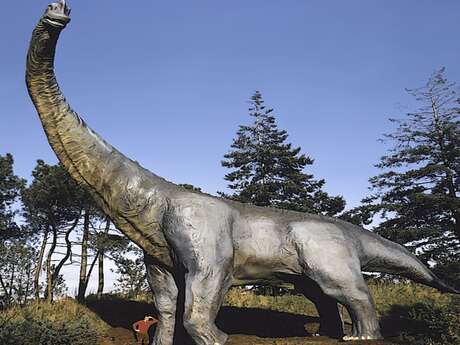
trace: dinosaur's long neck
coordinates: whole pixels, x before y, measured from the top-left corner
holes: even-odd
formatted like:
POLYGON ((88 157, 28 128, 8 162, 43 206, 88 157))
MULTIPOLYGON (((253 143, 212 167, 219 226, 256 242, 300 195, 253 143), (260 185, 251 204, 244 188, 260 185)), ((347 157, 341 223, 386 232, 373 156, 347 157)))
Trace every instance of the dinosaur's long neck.
MULTIPOLYGON (((86 126, 85 122, 70 108, 59 88, 54 71, 54 61, 56 45, 60 34, 60 29, 48 26, 41 20, 34 30, 27 58, 26 79, 29 93, 36 108, 49 141, 60 161, 73 178, 89 190, 98 203, 124 233, 152 255, 160 248, 166 248, 166 243, 159 228, 159 222, 165 207, 163 202, 164 192, 167 188, 167 182, 142 168, 136 163, 127 158, 106 142, 97 134, 86 126)), ((165 249, 159 255, 162 261, 168 261, 165 249)))
POLYGON ((26 79, 29 93, 37 110, 50 144, 61 162, 76 181, 92 189, 96 189, 101 181, 101 176, 97 169, 110 155, 115 150, 104 142, 100 137, 90 130, 76 113, 69 106, 59 88, 54 71, 54 60, 56 45, 61 30, 48 27, 40 22, 34 30, 27 58, 26 79))

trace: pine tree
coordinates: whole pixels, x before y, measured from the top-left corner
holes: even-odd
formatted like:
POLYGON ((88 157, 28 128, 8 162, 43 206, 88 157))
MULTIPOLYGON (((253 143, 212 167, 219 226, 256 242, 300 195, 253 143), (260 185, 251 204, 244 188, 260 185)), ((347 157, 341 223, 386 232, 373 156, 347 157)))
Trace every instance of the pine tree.
POLYGON ((116 291, 129 298, 136 298, 141 294, 149 291, 149 287, 147 283, 147 275, 145 265, 143 261, 143 253, 139 248, 133 245, 128 245, 123 252, 115 253, 112 257, 116 266, 116 269, 111 271, 118 275, 115 285, 116 291))
POLYGON ((25 186, 25 181, 14 174, 13 169, 14 160, 12 154, 7 154, 4 156, 0 156, 0 240, 1 242, 20 236, 21 232, 19 227, 15 220, 17 212, 14 208, 14 204, 19 198, 21 189, 25 186))
POLYGON ((16 223, 16 216, 18 212, 15 205, 25 184, 24 180, 15 175, 13 169, 14 161, 11 153, 4 156, 0 155, 0 307, 4 304, 8 305, 13 302, 22 302, 27 298, 30 290, 27 283, 23 283, 30 269, 31 261, 24 258, 31 258, 23 253, 29 253, 33 250, 26 245, 27 233, 16 223))
POLYGON ((254 119, 251 125, 241 125, 231 146, 232 150, 224 156, 225 160, 221 162, 222 166, 234 170, 225 175, 225 180, 229 181, 228 187, 235 192, 231 196, 220 192, 222 196, 236 200, 261 206, 271 206, 298 211, 334 215, 342 211, 346 203, 341 196, 331 197, 321 189, 325 183, 324 179, 316 180, 313 175, 304 172, 305 167, 313 164, 313 159, 300 153, 301 147, 293 148, 291 143, 287 143, 288 135, 286 131, 278 129, 272 109, 265 105, 260 92, 256 91, 250 101, 249 115, 254 119))
POLYGON ((457 272, 460 265, 459 259, 460 249, 460 117, 459 97, 456 91, 455 83, 448 82, 444 75, 444 68, 435 72, 429 79, 425 86, 415 89, 407 90, 421 105, 417 111, 408 113, 404 119, 391 119, 398 127, 394 133, 385 135, 386 140, 393 144, 392 149, 380 161, 376 166, 385 171, 369 180, 375 194, 364 200, 363 210, 370 211, 374 214, 379 213, 383 220, 375 229, 381 235, 408 246, 426 262, 431 260, 439 264, 456 262, 457 272))

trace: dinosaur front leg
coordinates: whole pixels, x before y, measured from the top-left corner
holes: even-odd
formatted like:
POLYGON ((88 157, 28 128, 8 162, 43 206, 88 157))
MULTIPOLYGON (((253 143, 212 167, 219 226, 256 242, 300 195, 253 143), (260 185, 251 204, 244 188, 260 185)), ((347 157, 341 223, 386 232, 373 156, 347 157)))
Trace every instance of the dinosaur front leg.
POLYGON ((221 306, 225 295, 231 284, 231 280, 230 275, 223 270, 217 263, 205 270, 201 270, 197 272, 187 273, 186 278, 185 312, 184 313, 184 326, 197 345, 224 345, 228 337, 225 333, 219 330, 215 324, 215 320, 218 312, 221 306))
POLYGON ((153 341, 153 345, 172 345, 173 343, 176 314, 176 310, 178 290, 174 279, 171 273, 156 265, 146 261, 147 279, 153 293, 155 306, 158 312, 158 324, 153 341))
POLYGON ((204 207, 201 199, 196 197, 195 193, 171 202, 169 214, 165 218, 164 230, 175 256, 184 268, 185 276, 185 297, 183 319, 184 327, 197 345, 224 345, 228 336, 216 327, 215 320, 226 293, 231 285, 233 277, 233 260, 234 250, 232 236, 232 225, 233 221, 231 209, 225 204, 213 199, 204 207))

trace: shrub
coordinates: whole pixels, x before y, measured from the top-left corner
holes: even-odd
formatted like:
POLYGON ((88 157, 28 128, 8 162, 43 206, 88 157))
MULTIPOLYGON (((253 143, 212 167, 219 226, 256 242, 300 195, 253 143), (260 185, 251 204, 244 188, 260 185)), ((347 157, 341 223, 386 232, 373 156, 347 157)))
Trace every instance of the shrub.
POLYGON ((19 344, 28 345, 97 345, 98 334, 96 330, 92 329, 86 319, 78 320, 71 322, 59 322, 53 323, 48 320, 36 320, 28 316, 22 320, 6 320, 6 322, 2 322, 2 326, 0 329, 0 344, 5 345, 15 345, 19 344))
POLYGON ((24 345, 96 345, 98 337, 109 327, 93 313, 85 307, 78 304, 73 300, 68 299, 51 304, 45 303, 32 303, 22 308, 17 307, 9 309, 0 313, 0 344, 5 345, 21 344, 24 345))
POLYGON ((381 320, 382 326, 386 328, 390 328, 394 332, 399 333, 399 338, 404 344, 425 345, 460 345, 460 307, 458 302, 443 306, 436 305, 430 301, 422 301, 412 305, 401 306, 403 305, 394 305, 381 320))

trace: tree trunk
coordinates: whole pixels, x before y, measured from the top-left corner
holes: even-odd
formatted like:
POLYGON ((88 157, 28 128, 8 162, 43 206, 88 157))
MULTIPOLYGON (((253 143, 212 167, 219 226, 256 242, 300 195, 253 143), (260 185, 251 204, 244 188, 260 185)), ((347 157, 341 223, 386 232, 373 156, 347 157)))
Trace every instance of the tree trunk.
POLYGON ((43 259, 46 246, 49 232, 49 228, 48 225, 45 231, 37 261, 34 274, 34 290, 35 298, 37 301, 40 297, 39 284, 40 273, 41 273, 43 259))
MULTIPOLYGON (((105 253, 104 249, 100 248, 98 254, 99 254, 98 261, 98 284, 97 295, 97 299, 101 299, 102 297, 104 286, 104 257, 105 253)), ((104 233, 108 234, 110 227, 111 222, 109 218, 107 218, 106 221, 106 225, 104 233)))
POLYGON ((0 285, 1 285, 3 290, 4 290, 5 298, 5 302, 7 305, 10 299, 9 293, 6 285, 5 284, 3 279, 1 275, 0 276, 0 285))
POLYGON ((25 290, 24 295, 23 305, 25 305, 27 303, 27 299, 29 294, 30 286, 31 268, 31 267, 30 263, 27 267, 27 278, 25 290))
POLYGON ((52 280, 51 280, 53 284, 52 288, 54 289, 56 282, 58 279, 60 271, 70 256, 71 254, 71 248, 72 244, 70 240, 70 235, 72 231, 76 228, 80 219, 80 215, 78 215, 73 223, 66 232, 65 235, 66 248, 66 252, 64 256, 60 261, 53 271, 52 280))
POLYGON ((104 252, 102 249, 99 253, 98 260, 98 284, 97 295, 97 299, 101 299, 102 297, 104 286, 104 252))
POLYGON ((460 213, 454 212, 455 225, 454 226, 454 232, 458 240, 460 241, 460 213))
POLYGON ((83 302, 85 299, 84 295, 85 296, 89 281, 91 274, 94 268, 99 256, 99 251, 94 258, 92 262, 89 267, 88 273, 81 285, 80 287, 79 285, 79 295, 83 296, 84 297, 80 300, 79 298, 79 302, 83 302))
POLYGON ((99 255, 100 255, 98 251, 95 256, 89 268, 87 276, 86 275, 84 290, 83 292, 85 293, 90 279, 90 277, 97 261, 98 261, 99 255))
POLYGON ((15 273, 16 269, 16 265, 13 265, 10 279, 9 288, 9 294, 10 298, 12 297, 14 282, 15 273))
POLYGON ((48 302, 52 302, 53 300, 53 286, 54 284, 52 278, 53 278, 52 265, 52 256, 55 250, 57 242, 57 231, 54 225, 53 224, 52 229, 53 238, 51 246, 48 252, 46 264, 47 283, 47 287, 45 293, 45 297, 48 302))
POLYGON ((81 303, 85 300, 86 284, 87 286, 86 279, 87 274, 88 246, 89 233, 90 221, 90 215, 87 209, 84 215, 84 220, 83 233, 81 247, 81 263, 80 268, 79 283, 77 297, 77 301, 81 303))

